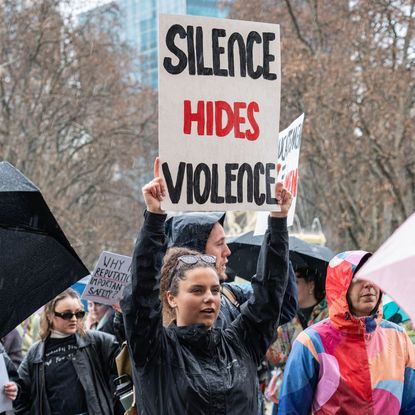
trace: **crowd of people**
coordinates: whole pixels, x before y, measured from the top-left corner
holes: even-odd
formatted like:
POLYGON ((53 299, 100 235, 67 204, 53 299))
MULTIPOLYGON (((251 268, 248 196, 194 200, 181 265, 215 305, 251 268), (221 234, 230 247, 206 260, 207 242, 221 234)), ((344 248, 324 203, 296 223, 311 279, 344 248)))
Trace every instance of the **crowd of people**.
POLYGON ((354 279, 355 274, 371 254, 364 251, 348 251, 336 255, 327 266, 327 274, 305 262, 292 264, 289 259, 289 243, 286 218, 293 197, 279 182, 274 189, 280 210, 270 213, 268 225, 257 263, 257 270, 250 284, 227 283, 226 265, 231 252, 227 246, 223 224, 225 215, 217 213, 188 213, 168 218, 160 205, 166 194, 165 184, 156 169, 155 179, 142 188, 146 209, 133 254, 131 284, 126 287, 121 304, 112 307, 90 301, 86 311, 78 294, 69 288, 44 306, 40 318, 29 319, 2 340, 0 351, 4 358, 10 381, 4 387, 5 396, 13 401, 15 414, 72 415, 151 415, 264 414, 264 399, 273 401, 273 414, 415 414, 415 349, 404 327, 382 319, 382 292, 370 282, 354 279), (128 360, 128 370, 120 369, 120 357, 128 360), (29 337, 32 344, 26 349, 23 344, 29 337))

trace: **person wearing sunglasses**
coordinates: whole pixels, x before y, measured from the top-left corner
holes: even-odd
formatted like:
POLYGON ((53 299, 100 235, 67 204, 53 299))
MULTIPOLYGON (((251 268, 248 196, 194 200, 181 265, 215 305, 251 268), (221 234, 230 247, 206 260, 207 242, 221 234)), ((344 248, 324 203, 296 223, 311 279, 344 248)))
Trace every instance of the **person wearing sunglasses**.
POLYGON ((167 238, 165 232, 165 216, 160 204, 166 193, 165 183, 158 173, 158 161, 155 165, 155 178, 142 189, 147 209, 144 218, 144 223, 138 235, 132 263, 132 295, 122 299, 121 305, 124 315, 127 338, 133 365, 138 414, 186 415, 222 414, 235 415, 245 414, 254 415, 258 413, 257 380, 256 370, 273 338, 280 314, 282 303, 288 280, 288 237, 286 217, 292 200, 291 194, 278 183, 274 194, 282 211, 270 213, 269 228, 265 236, 258 263, 257 275, 252 280, 253 294, 250 300, 242 306, 240 315, 225 329, 215 328, 215 322, 220 309, 220 278, 215 266, 216 258, 184 248, 174 248, 167 252, 167 238), (162 314, 166 306, 174 316, 174 321, 167 327, 163 327, 162 314))
POLYGON ((16 404, 16 414, 51 415, 59 414, 76 415, 115 415, 118 403, 114 402, 113 393, 113 380, 117 375, 115 365, 115 358, 119 351, 119 347, 115 337, 108 334, 96 331, 84 332, 84 320, 85 312, 79 296, 74 290, 68 289, 46 304, 41 318, 40 341, 32 345, 18 370, 21 389, 16 404))

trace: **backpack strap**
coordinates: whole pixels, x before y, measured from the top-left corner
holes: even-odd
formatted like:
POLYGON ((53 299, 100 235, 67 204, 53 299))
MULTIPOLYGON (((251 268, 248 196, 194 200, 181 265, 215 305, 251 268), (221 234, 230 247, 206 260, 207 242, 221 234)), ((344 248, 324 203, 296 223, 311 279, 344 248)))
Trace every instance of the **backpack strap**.
POLYGON ((227 287, 223 285, 221 285, 221 292, 238 310, 240 306, 240 305, 234 293, 227 287))

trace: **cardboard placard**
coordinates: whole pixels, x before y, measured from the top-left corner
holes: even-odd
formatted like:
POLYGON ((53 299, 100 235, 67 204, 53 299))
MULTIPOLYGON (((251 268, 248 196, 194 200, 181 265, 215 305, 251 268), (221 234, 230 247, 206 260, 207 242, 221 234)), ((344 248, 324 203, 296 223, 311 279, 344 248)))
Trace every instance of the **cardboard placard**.
POLYGON ((159 153, 161 164, 161 173, 166 182, 168 193, 162 209, 179 211, 224 210, 278 210, 273 191, 276 178, 275 131, 279 131, 280 93, 281 79, 279 26, 271 24, 189 16, 159 15, 159 153))
MULTIPOLYGON (((297 196, 298 172, 300 150, 302 131, 304 120, 304 113, 291 123, 289 127, 279 133, 278 146, 278 161, 277 165, 278 173, 278 180, 283 182, 285 187, 292 193, 293 198, 291 207, 288 213, 287 222, 287 226, 292 226, 294 219, 297 196)), ((264 235, 267 228, 267 222, 268 212, 258 212, 254 235, 264 235)))
POLYGON ((131 265, 132 259, 131 257, 105 251, 103 251, 100 256, 89 281, 83 293, 82 297, 83 299, 109 305, 118 304, 122 296, 124 288, 131 281, 131 265))

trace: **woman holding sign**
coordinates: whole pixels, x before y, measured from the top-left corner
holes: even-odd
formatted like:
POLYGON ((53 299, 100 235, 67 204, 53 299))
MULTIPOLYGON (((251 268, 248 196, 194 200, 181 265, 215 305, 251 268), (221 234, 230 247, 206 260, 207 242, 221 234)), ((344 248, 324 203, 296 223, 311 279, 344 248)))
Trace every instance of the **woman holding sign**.
POLYGON ((41 321, 41 340, 31 346, 19 369, 21 391, 18 397, 16 414, 38 414, 51 415, 55 414, 100 415, 114 415, 113 380, 116 375, 115 358, 119 350, 118 344, 113 336, 97 331, 83 332, 83 320, 85 313, 78 294, 73 289, 68 289, 46 304, 41 321))
POLYGON ((161 209, 160 202, 165 197, 165 184, 158 174, 157 160, 155 178, 142 189, 147 208, 143 226, 139 234, 133 258, 132 273, 132 295, 129 302, 122 302, 128 342, 134 367, 139 414, 185 415, 220 414, 257 414, 256 370, 272 340, 279 318, 281 306, 288 279, 288 239, 286 218, 291 202, 291 194, 277 184, 275 193, 281 207, 281 212, 272 212, 260 255, 256 277, 252 279, 253 296, 230 327, 223 330, 213 328, 220 308, 220 282, 215 266, 215 258, 184 248, 175 248, 169 252, 162 263, 167 247, 164 227, 166 216, 161 209), (164 307, 168 307, 174 311, 176 319, 167 329, 162 324, 162 304, 160 297, 164 307))

